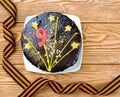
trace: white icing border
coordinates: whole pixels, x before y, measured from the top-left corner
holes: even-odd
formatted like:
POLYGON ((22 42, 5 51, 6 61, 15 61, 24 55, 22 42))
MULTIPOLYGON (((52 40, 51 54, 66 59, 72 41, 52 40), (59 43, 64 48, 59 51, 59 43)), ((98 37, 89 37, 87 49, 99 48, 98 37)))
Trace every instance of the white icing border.
MULTIPOLYGON (((45 74, 60 74, 64 73, 73 72, 80 70, 81 65, 82 61, 83 51, 83 39, 82 32, 81 23, 79 17, 78 17, 74 15, 64 14, 65 15, 69 17, 70 19, 74 21, 80 32, 81 36, 81 43, 82 43, 80 47, 81 47, 79 54, 78 61, 72 66, 68 68, 61 72, 56 72, 54 73, 48 72, 41 70, 33 65, 25 56, 23 53, 23 58, 25 66, 25 69, 28 71, 40 73, 45 74)), ((26 17, 24 25, 24 28, 26 24, 33 18, 37 16, 38 15, 34 15, 26 17)))

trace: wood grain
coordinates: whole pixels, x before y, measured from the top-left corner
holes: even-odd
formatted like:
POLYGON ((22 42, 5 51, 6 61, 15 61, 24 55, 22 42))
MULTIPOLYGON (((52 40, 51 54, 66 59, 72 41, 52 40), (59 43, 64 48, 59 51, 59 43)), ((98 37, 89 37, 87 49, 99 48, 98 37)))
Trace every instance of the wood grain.
MULTIPOLYGON (((37 92, 35 96, 33 97, 82 97, 80 96, 84 97, 82 96, 87 97, 119 97, 119 94, 120 90, 115 91, 113 94, 106 96, 100 96, 96 95, 96 96, 84 93, 81 91, 76 91, 75 93, 71 94, 67 94, 63 95, 54 93, 50 88, 46 86, 46 87, 37 92)), ((3 97, 1 96, 8 97, 16 97, 24 90, 22 89, 21 88, 21 87, 17 85, 11 85, 5 84, 7 85, 1 85, 0 88, 0 93, 1 91, 0 96, 3 97)))
MULTIPOLYGON (((120 0, 88 0, 15 0, 15 4, 17 7, 18 11, 18 15, 17 22, 23 22, 25 20, 26 16, 31 15, 37 14, 45 12, 52 11, 58 12, 71 14, 76 15, 80 17, 82 22, 120 22, 120 0)), ((7 19, 8 14, 1 5, 0 8, 0 13, 3 13, 0 16, 0 22, 2 22, 6 17, 7 19), (4 13, 1 12, 5 11, 4 12, 4 13)))
MULTIPOLYGON (((21 72, 32 82, 37 78, 42 76, 43 77, 58 81, 59 82, 64 86, 68 84, 68 83, 77 82, 86 82, 91 84, 97 88, 97 89, 101 89, 103 87, 114 78, 118 75, 120 74, 120 0, 13 0, 13 1, 17 7, 18 11, 17 23, 15 27, 12 30, 15 36, 16 40, 16 48, 13 54, 9 59, 15 66, 20 72, 21 72), (76 15, 80 18, 82 22, 83 36, 84 41, 83 56, 83 60, 81 69, 78 71, 73 73, 54 75, 47 75, 32 73, 25 70, 22 56, 21 43, 20 38, 21 40, 21 34, 26 16, 33 15, 45 12, 49 12, 47 11, 53 11, 70 14, 76 15)), ((2 69, 2 60, 0 60, 0 97, 16 97, 21 93, 23 89, 2 69)), ((81 91, 77 91, 73 94, 69 95, 59 95, 54 93, 49 87, 45 87, 34 96, 37 97, 103 97, 105 96, 95 96, 84 93, 81 91)), ((2 59, 2 53, 3 49, 7 43, 3 38, 2 29, 2 23, 9 15, 6 11, 1 5, 0 7, 0 59, 2 59)), ((112 94, 105 97, 118 97, 119 97, 120 93, 120 89, 119 89, 112 94)))
MULTIPOLYGON (((52 80, 55 80, 62 84, 64 86, 68 84, 68 83, 77 82, 86 82, 91 84, 97 88, 97 89, 101 89, 103 87, 108 83, 116 76, 120 73, 120 65, 114 65, 116 66, 110 65, 111 66, 103 65, 82 65, 82 67, 80 71, 72 73, 64 74, 66 75, 60 74, 56 76, 57 75, 42 75, 34 73, 29 72, 28 73, 25 69, 23 65, 15 65, 17 69, 21 72, 29 79, 30 79, 31 82, 35 80, 35 79, 40 77, 40 76, 48 78, 52 80), (98 70, 99 68, 99 72, 98 70), (72 80, 71 78, 72 76, 72 80)), ((0 85, 0 91, 2 91, 0 94, 1 95, 5 95, 5 93, 7 93, 11 96, 8 97, 15 97, 21 92, 19 91, 22 91, 21 87, 17 85, 17 83, 13 81, 13 79, 9 77, 7 73, 5 72, 4 71, 1 67, 0 65, 0 73, 1 71, 0 76, 1 76, 0 85), (8 90, 7 91, 3 91, 4 90, 8 90), (15 95, 16 95, 16 96, 12 96, 15 95)), ((46 86, 44 90, 43 88, 42 92, 41 90, 37 96, 37 97, 41 96, 39 97, 46 97, 49 93, 50 96, 49 97, 53 95, 55 96, 53 97, 61 97, 61 96, 56 94, 49 89, 48 90, 46 86), (47 95, 46 96, 42 96, 43 94, 47 95)), ((79 95, 81 95, 81 93, 87 97, 87 96, 89 97, 93 97, 93 95, 91 96, 84 93, 80 92, 79 95)), ((114 95, 119 95, 118 94, 116 94, 120 92, 120 90, 119 90, 112 94, 114 95)), ((77 96, 78 93, 74 93, 74 96, 76 95, 76 96, 78 97, 80 96, 77 96)), ((73 95, 73 94, 71 95, 69 96, 72 97, 73 95)), ((64 96, 67 97, 67 96, 68 95, 64 96)), ((112 95, 109 96, 112 97, 112 95)), ((7 97, 6 95, 5 97, 7 97)), ((116 97, 118 96, 114 96, 116 97)))
MULTIPOLYGON (((83 52, 83 64, 98 64, 105 65, 103 64, 110 65, 119 65, 120 63, 120 56, 119 58, 120 52, 120 28, 119 30, 120 24, 101 24, 87 23, 85 24, 86 23, 82 24, 83 30, 84 47, 83 52)), ((12 56, 11 55, 10 59, 13 64, 23 64, 23 61, 20 60, 23 60, 21 47, 21 43, 20 38, 21 40, 21 35, 23 28, 23 23, 17 23, 17 25, 11 30, 14 32, 16 39, 16 49, 12 56)), ((2 35, 2 31, 0 31, 0 42, 1 46, 0 51, 0 58, 2 58, 2 50, 7 42, 4 40, 2 35)), ((0 28, 1 30, 1 26, 0 28)), ((0 63, 1 65, 1 61, 0 63)))
MULTIPOLYGON (((46 74, 45 75, 41 74, 41 75, 37 73, 34 73, 26 71, 25 67, 23 66, 25 65, 18 65, 14 64, 15 67, 21 72, 29 79, 30 79, 31 82, 35 80, 35 79, 41 77, 39 76, 44 77, 45 77, 49 79, 58 81, 59 82, 64 85, 69 83, 76 82, 87 82, 96 86, 99 86, 100 84, 104 84, 109 82, 110 81, 116 76, 120 73, 120 65, 109 65, 111 66, 105 65, 82 65, 81 69, 79 71, 71 73, 65 74, 57 74, 57 77, 56 75, 52 75, 46 74), (99 72, 98 70, 99 68, 99 72), (72 76, 72 80, 71 78, 72 76)), ((12 84, 16 84, 8 75, 2 68, 0 65, 1 68, 0 69, 1 74, 0 72, 0 77, 1 75, 0 85, 1 85, 6 83, 7 85, 7 82, 12 84)))

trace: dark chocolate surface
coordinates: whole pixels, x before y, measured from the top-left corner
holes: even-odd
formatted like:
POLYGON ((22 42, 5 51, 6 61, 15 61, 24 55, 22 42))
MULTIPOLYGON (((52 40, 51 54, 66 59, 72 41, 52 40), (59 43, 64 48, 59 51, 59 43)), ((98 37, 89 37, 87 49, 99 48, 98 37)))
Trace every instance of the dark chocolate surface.
POLYGON ((56 12, 48 12, 39 15, 31 19, 26 25, 24 29, 22 35, 23 33, 22 37, 21 42, 22 40, 22 46, 24 54, 29 61, 35 66, 42 70, 50 72, 57 72, 62 71, 74 65, 78 59, 79 52, 81 48, 80 49, 81 43, 81 36, 79 31, 75 23, 70 19, 66 16, 56 12), (47 37, 46 40, 45 45, 44 45, 41 47, 37 46, 39 45, 37 44, 43 40, 37 38, 36 35, 36 31, 38 30, 31 26, 33 22, 36 22, 38 25, 38 29, 41 28, 45 29, 47 33, 47 37), (43 61, 41 60, 40 56, 40 54, 46 63, 47 67, 50 65, 51 67, 52 65, 52 63, 54 63, 57 61, 58 63, 49 70, 46 67, 43 61), (49 62, 48 63, 45 50, 44 46, 46 45, 46 46, 47 49, 49 62), (72 48, 75 48, 71 45, 74 43, 79 44, 79 46, 74 49, 72 48), (55 48, 54 47, 55 34, 54 35, 56 29, 56 39, 55 48), (56 28, 56 25, 57 17, 59 18, 58 21, 58 27, 56 28), (60 53, 64 47, 66 48, 63 51, 60 55, 60 53), (70 38, 72 38, 75 33, 77 33, 73 39, 70 38), (50 16, 53 16, 54 18, 53 17, 50 21, 50 16), (28 40, 32 43, 32 47, 31 45, 28 41, 28 40), (59 63, 58 61, 62 58, 62 59, 59 63), (70 39, 72 40, 68 43, 68 42, 70 39), (69 44, 65 47, 67 43, 69 44), (51 59, 52 57, 52 61, 51 63, 51 59), (66 56, 63 58, 61 57, 66 56), (27 39, 25 38, 26 36, 27 38, 27 39), (25 45, 28 44, 28 46, 25 45), (54 48, 54 52, 53 49, 53 47, 54 48), (71 30, 70 28, 71 26, 71 30), (71 53, 70 51, 71 49, 71 53), (66 28, 67 27, 69 28, 66 28), (57 57, 57 60, 56 59, 57 57))

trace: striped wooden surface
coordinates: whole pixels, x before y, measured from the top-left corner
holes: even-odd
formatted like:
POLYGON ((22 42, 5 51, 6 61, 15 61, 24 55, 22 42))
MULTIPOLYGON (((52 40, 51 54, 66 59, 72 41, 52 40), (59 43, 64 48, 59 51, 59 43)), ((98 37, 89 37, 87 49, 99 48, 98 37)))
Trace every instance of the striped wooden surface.
MULTIPOLYGON (((60 82, 63 86, 69 83, 76 82, 87 82, 91 84, 97 88, 100 89, 120 73, 120 10, 120 1, 118 0, 64 0, 14 0, 13 1, 17 7, 18 11, 18 15, 17 22, 16 26, 12 29, 16 37, 16 49, 14 53, 10 58, 10 60, 17 68, 21 72, 32 81, 41 76, 44 77, 60 82), (25 17, 30 15, 42 13, 47 11, 56 11, 58 12, 71 14, 79 16, 82 22, 83 33, 84 39, 84 43, 83 60, 81 69, 77 72, 67 74, 53 75, 42 75, 29 72, 26 71, 24 67, 23 62, 20 39, 25 17)), ((2 68, 1 63, 2 65, 2 61, 0 61, 0 96, 9 97, 15 97, 22 92, 22 88, 15 83, 2 68)), ((40 91, 36 94, 36 97, 47 97, 45 96, 52 97, 82 97, 80 96, 88 97, 93 97, 93 95, 89 95, 85 93, 78 91, 73 94, 67 95, 60 95, 56 94, 51 90, 50 90, 48 86, 40 91)), ((0 7, 0 19, 0 60, 2 57, 2 51, 4 47, 7 43, 3 38, 2 35, 2 23, 9 15, 1 5, 0 7)), ((109 95, 109 97, 119 97, 120 93, 120 90, 116 90, 113 94, 109 95)), ((99 96, 94 96, 97 97, 99 96)))

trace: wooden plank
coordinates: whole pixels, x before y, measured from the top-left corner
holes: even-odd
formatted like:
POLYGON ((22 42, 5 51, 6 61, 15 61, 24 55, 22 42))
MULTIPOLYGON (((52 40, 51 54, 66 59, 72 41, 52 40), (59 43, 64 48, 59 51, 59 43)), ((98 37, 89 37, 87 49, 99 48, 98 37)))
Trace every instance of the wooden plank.
MULTIPOLYGON (((17 22, 23 22, 25 20, 26 16, 37 14, 45 12, 52 11, 70 14, 76 15, 80 17, 82 22, 120 22, 120 0, 38 0, 40 1, 32 0, 14 0, 15 4, 17 7, 18 11, 18 15, 17 22)), ((0 22, 1 22, 6 19, 9 15, 1 5, 0 8, 0 13, 3 13, 0 16, 0 22)))
MULTIPOLYGON (((119 30, 120 24, 104 24, 84 23, 83 25, 82 23, 83 31, 84 46, 83 51, 83 64, 104 64, 102 65, 106 64, 111 65, 109 64, 119 65, 120 63, 120 28, 119 30)), ((23 61, 20 60, 23 60, 22 56, 21 43, 20 38, 21 40, 21 34, 23 27, 23 23, 17 23, 17 25, 11 30, 14 32, 16 39, 16 49, 14 53, 10 58, 10 59, 13 64, 23 64, 23 61)), ((0 45, 1 43, 0 52, 0 58, 2 58, 2 51, 5 46, 7 43, 3 38, 2 34, 3 35, 1 30, 0 31, 0 45)), ((0 30, 1 28, 1 26, 0 24, 0 30)), ((0 63, 1 65, 1 60, 0 63)))
MULTIPOLYGON (((52 75, 48 74, 41 74, 37 73, 29 72, 25 69, 24 65, 15 65, 17 64, 13 65, 24 75, 32 82, 37 78, 42 77, 49 78, 47 79, 55 80, 59 82, 64 85, 69 83, 76 82, 87 82, 96 86, 100 87, 99 84, 103 84, 107 83, 120 74, 120 65, 82 65, 81 69, 79 71, 71 73, 63 74, 52 75)), ((7 84, 16 84, 13 80, 3 69, 1 65, 0 66, 0 85, 7 84)))
MULTIPOLYGON (((41 76, 49 79, 58 81, 60 83, 64 86, 65 86, 69 83, 76 82, 85 82, 89 83, 94 86, 98 89, 100 89, 106 85, 108 83, 115 77, 120 73, 120 65, 88 65, 82 65, 82 66, 81 70, 77 71, 77 72, 65 74, 51 75, 44 75, 28 72, 25 69, 23 65, 15 65, 18 70, 23 74, 32 82, 37 78, 41 77, 41 76)), ((0 65, 0 96, 3 96, 8 97, 9 94, 9 97, 15 97, 22 92, 22 88, 15 82, 13 80, 2 68, 0 65)), ((36 94, 36 97, 46 97, 46 96, 50 97, 54 95, 54 97, 68 97, 68 95, 59 95, 52 92, 50 88, 46 87, 44 88, 36 94)), ((72 97, 76 95, 77 97, 81 97, 81 95, 84 95, 84 97, 93 97, 93 95, 89 95, 81 91, 77 91, 76 93, 69 95, 69 97, 72 97)), ((120 90, 117 90, 117 91, 110 95, 105 97, 111 97, 116 96, 114 97, 119 97, 120 90)), ((98 97, 100 96, 95 96, 98 97)))
MULTIPOLYGON (((82 97, 80 96, 84 97, 82 96, 87 97, 103 97, 105 96, 100 96, 96 95, 96 96, 88 94, 85 93, 79 90, 72 94, 67 94, 61 95, 63 94, 57 94, 52 91, 49 87, 45 86, 46 87, 42 89, 37 92, 34 96, 35 97, 82 97)), ((3 97, 1 96, 8 97, 18 97, 18 95, 24 90, 19 87, 21 86, 13 85, 1 85, 0 88, 0 93, 1 91, 0 96, 3 97)), ((104 97, 119 97, 120 93, 120 90, 118 90, 113 93, 107 96, 104 97)))

